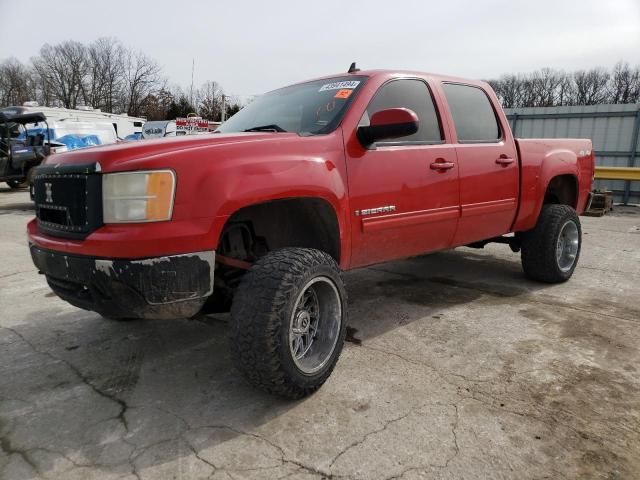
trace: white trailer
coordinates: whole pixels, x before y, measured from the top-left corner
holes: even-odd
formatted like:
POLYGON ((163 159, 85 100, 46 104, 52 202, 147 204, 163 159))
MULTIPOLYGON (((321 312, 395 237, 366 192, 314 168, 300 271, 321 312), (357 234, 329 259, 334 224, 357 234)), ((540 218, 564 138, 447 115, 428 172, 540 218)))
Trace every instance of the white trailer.
POLYGON ((137 133, 141 134, 143 125, 147 120, 142 117, 131 117, 126 114, 115 114, 103 112, 99 109, 94 109, 90 107, 80 107, 76 109, 69 109, 63 108, 38 106, 38 102, 26 102, 21 106, 13 106, 2 108, 0 111, 9 114, 17 114, 41 112, 46 116, 49 121, 60 121, 69 120, 85 122, 108 122, 113 124, 116 133, 119 138, 123 138, 129 135, 137 133))

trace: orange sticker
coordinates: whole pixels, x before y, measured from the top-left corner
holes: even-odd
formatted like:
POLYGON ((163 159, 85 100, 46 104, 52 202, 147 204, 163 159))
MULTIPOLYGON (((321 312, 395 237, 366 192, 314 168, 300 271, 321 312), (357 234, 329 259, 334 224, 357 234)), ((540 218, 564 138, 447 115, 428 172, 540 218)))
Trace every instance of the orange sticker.
POLYGON ((347 99, 351 94, 353 90, 351 89, 341 89, 335 94, 334 98, 341 99, 347 99))

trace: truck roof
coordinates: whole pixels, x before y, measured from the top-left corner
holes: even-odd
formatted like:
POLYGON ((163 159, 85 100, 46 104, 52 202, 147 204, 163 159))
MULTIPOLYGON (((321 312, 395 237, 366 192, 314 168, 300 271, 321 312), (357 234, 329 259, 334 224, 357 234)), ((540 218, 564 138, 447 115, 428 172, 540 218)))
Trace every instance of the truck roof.
POLYGON ((351 73, 344 72, 342 73, 336 73, 294 83, 297 84, 307 83, 313 81, 347 76, 351 75, 356 76, 378 77, 381 76, 390 78, 397 77, 413 76, 429 78, 438 81, 463 83, 473 85, 486 85, 486 82, 480 80, 464 78, 450 75, 439 74, 417 71, 408 70, 380 69, 371 69, 369 70, 361 70, 351 73))

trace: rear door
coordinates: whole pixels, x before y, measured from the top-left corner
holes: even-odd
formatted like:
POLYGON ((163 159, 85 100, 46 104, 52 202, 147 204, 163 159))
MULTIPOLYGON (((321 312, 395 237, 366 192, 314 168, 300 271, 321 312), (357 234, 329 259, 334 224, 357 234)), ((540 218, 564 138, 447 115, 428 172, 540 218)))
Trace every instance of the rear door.
POLYGON ((362 115, 359 125, 368 125, 369 119, 375 112, 389 108, 400 107, 409 108, 417 114, 420 122, 418 132, 412 135, 378 143, 368 148, 363 147, 353 133, 348 140, 346 151, 352 227, 352 248, 351 267, 361 266, 450 247, 459 216, 458 188, 458 173, 454 145, 445 144, 443 130, 429 86, 423 79, 403 78, 389 81, 380 87, 362 115))
POLYGON ((454 246, 494 237, 509 232, 517 210, 519 173, 516 148, 508 125, 503 125, 495 108, 486 92, 477 86, 455 83, 444 83, 442 86, 455 129, 456 149, 459 170, 461 215, 453 242, 454 246))

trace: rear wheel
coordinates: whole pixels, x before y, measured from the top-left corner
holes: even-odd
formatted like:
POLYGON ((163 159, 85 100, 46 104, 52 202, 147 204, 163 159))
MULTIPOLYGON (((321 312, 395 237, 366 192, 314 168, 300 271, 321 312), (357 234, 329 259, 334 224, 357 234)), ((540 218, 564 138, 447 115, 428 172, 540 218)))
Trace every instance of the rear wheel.
POLYGON ((290 398, 300 398, 318 389, 330 375, 341 352, 346 331, 346 294, 338 266, 331 256, 318 250, 299 248, 286 248, 268 254, 258 260, 242 280, 235 294, 231 310, 232 318, 231 345, 237 366, 253 385, 268 392, 290 398))
POLYGON ((11 189, 17 189, 24 188, 28 187, 29 183, 28 180, 23 181, 13 180, 7 180, 6 182, 11 189))
POLYGON ((534 229, 523 234, 522 243, 522 265, 525 273, 529 278, 550 283, 564 282, 572 276, 579 258, 581 247, 581 227, 579 219, 574 209, 570 206, 552 204, 554 205, 544 205, 534 229))

